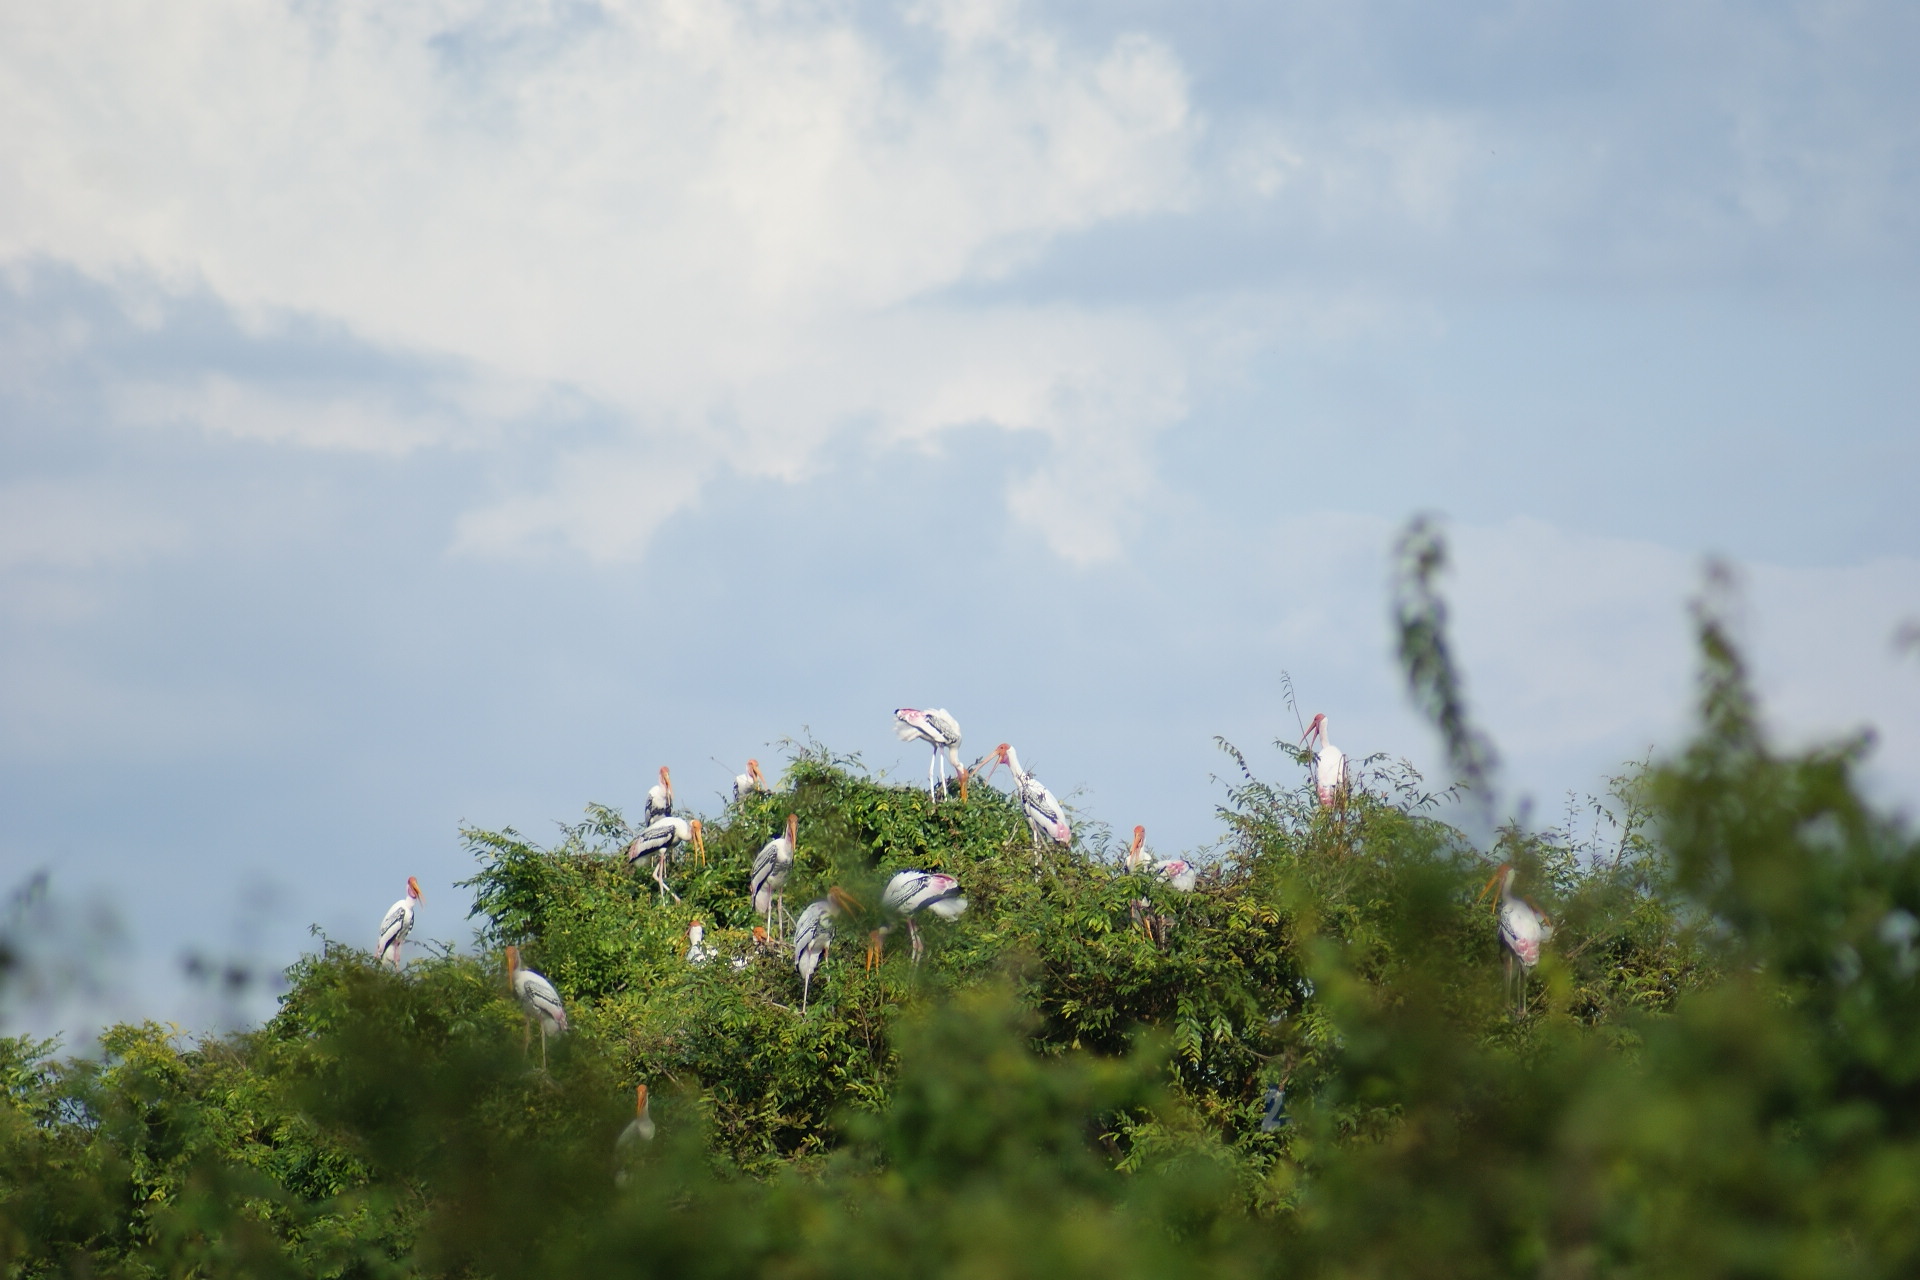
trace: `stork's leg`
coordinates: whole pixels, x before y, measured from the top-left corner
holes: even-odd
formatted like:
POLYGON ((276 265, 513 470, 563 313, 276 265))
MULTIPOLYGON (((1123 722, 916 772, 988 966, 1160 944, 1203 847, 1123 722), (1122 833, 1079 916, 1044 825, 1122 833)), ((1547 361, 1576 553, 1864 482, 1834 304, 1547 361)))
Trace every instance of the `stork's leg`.
POLYGON ((541 1024, 542 1054, 542 1064, 543 1072, 547 1071, 547 1030, 544 1020, 541 1024))
POLYGON ((803 1015, 807 1012, 810 988, 810 974, 803 971, 803 1004, 802 1011, 803 1015))
POLYGON ((910 916, 907 922, 912 946, 912 964, 916 966, 921 962, 924 946, 915 921, 910 916))
POLYGON ((929 765, 929 791, 930 801, 938 800, 935 793, 935 773, 939 758, 937 746, 929 765))

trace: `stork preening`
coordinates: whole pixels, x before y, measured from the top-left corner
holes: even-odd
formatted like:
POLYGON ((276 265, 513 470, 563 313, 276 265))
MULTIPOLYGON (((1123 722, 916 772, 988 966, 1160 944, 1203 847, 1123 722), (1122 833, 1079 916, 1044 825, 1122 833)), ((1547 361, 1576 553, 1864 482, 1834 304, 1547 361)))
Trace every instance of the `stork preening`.
POLYGON ((859 908, 859 902, 836 885, 830 889, 827 897, 811 903, 804 909, 795 923, 793 943, 794 962, 803 979, 803 1016, 809 1006, 811 978, 826 958, 834 933, 833 918, 845 910, 859 908))
POLYGON ((955 719, 944 709, 926 709, 900 708, 895 711, 897 736, 904 741, 920 740, 931 744, 933 752, 929 767, 929 798, 937 800, 935 777, 937 768, 940 787, 944 788, 948 779, 947 767, 949 762, 958 774, 962 801, 966 800, 968 770, 962 767, 958 749, 962 739, 961 730, 955 719))
POLYGON ((1061 804, 1036 777, 1022 769, 1016 751, 1008 743, 1001 743, 991 752, 975 763, 969 772, 975 772, 988 765, 988 776, 1002 764, 1007 765, 1015 780, 1016 794, 1031 829, 1035 845, 1041 847, 1048 838, 1061 844, 1071 844, 1072 835, 1061 804))
POLYGON ((785 917, 783 890, 791 875, 797 851, 797 815, 789 814, 783 835, 767 842, 755 856, 751 875, 750 888, 754 909, 767 918, 769 932, 778 937, 780 933, 776 914, 785 917))
POLYGON ((949 875, 915 870, 897 872, 890 880, 882 894, 882 911, 890 919, 871 934, 867 958, 868 970, 876 968, 881 961, 885 938, 892 928, 892 918, 904 919, 910 935, 912 963, 917 966, 922 959, 924 946, 915 918, 923 909, 945 919, 953 919, 966 911, 968 904, 957 879, 949 875))
POLYGON ((675 847, 690 840, 701 863, 706 862, 701 824, 698 819, 689 820, 675 816, 664 816, 653 821, 626 847, 625 856, 630 867, 637 865, 642 858, 652 855, 655 861, 654 877, 662 898, 669 896, 679 902, 679 896, 666 883, 665 873, 668 856, 675 847))
POLYGON ((746 796, 755 793, 768 793, 771 789, 764 777, 756 759, 750 759, 747 763, 747 772, 736 776, 733 783, 733 795, 736 802, 743 800, 746 796))
POLYGON ((397 973, 401 963, 401 946, 410 933, 415 921, 415 905, 422 897, 416 877, 408 876, 406 895, 391 906, 381 924, 376 955, 377 961, 387 962, 397 973))
POLYGON ((1500 896, 1496 903, 1499 919, 1499 935, 1504 951, 1504 996, 1512 1001, 1516 975, 1519 983, 1519 1001, 1514 1011, 1516 1017, 1525 1017, 1527 1005, 1527 978, 1540 959, 1542 947, 1552 936, 1554 927, 1551 919, 1533 902, 1512 892, 1515 870, 1511 863, 1503 863, 1488 881, 1476 901, 1489 895, 1497 882, 1500 887, 1500 896))
POLYGON ((527 1040, 531 1041, 531 1022, 537 1021, 541 1031, 543 1071, 547 1064, 547 1039, 550 1034, 556 1035, 566 1033, 570 1027, 558 991, 543 975, 521 966, 518 947, 510 944, 506 949, 506 964, 510 988, 529 1020, 527 1040))
POLYGON ((673 795, 669 769, 662 765, 659 769, 659 781, 649 789, 643 813, 642 827, 650 826, 659 819, 671 816, 673 812, 673 795))
POLYGON ((1314 781, 1321 806, 1334 807, 1345 788, 1346 780, 1345 758, 1342 752, 1329 741, 1327 734, 1327 716, 1317 712, 1300 741, 1305 744, 1317 743, 1313 756, 1314 781))

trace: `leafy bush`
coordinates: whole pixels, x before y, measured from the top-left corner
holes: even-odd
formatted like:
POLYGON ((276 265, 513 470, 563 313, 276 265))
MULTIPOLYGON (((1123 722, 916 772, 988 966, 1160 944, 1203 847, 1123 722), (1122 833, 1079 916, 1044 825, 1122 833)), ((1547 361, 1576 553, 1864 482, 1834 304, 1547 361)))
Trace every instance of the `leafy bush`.
MULTIPOLYGON (((1701 712, 1697 736, 1675 756, 1619 777, 1587 828, 1493 830, 1482 850, 1465 832, 1485 822, 1393 761, 1364 761, 1344 802, 1323 808, 1309 787, 1257 779, 1234 749, 1221 846, 1191 894, 1134 874, 1098 843, 1036 854, 1017 808, 990 787, 938 805, 812 746, 798 752, 779 788, 710 817, 705 865, 676 862, 671 902, 618 855, 630 834, 621 813, 597 805, 550 850, 509 831, 470 831, 481 949, 388 971, 335 943, 296 964, 279 1015, 259 1030, 188 1045, 155 1026, 112 1028, 97 1060, 58 1059, 47 1042, 0 1040, 0 1264, 7 1274, 385 1276, 980 1274, 1018 1276, 1911 1275, 1920 1261, 1920 1029, 1915 1023, 1920 851, 1901 823, 1871 809, 1853 781, 1863 742, 1782 757, 1765 737, 1713 595, 1700 606, 1701 712), (790 955, 754 947, 746 870, 789 812, 800 818, 794 908, 839 884, 856 898, 803 1017, 790 955), (928 922, 926 963, 910 966, 900 939, 875 971, 860 962, 887 876, 908 866, 956 874, 972 904, 959 920, 928 922), (1558 924, 1522 1018, 1503 1000, 1494 916, 1476 895, 1501 861, 1558 924), (509 942, 565 993, 574 1025, 541 1068, 498 961, 509 942), (651 1086, 658 1137, 617 1155, 637 1082, 651 1086), (684 935, 696 917, 718 955, 690 964, 684 935)), ((1490 796, 1498 760, 1466 716, 1435 583, 1444 549, 1415 529, 1398 604, 1414 696, 1442 728, 1472 808, 1490 796)))

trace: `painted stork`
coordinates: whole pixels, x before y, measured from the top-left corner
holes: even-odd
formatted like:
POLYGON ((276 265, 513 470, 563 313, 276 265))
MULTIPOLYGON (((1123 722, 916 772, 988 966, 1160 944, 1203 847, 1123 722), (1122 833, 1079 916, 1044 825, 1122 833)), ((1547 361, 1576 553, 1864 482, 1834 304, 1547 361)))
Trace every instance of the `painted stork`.
POLYGON ((528 1039, 531 1034, 531 1022, 538 1021, 542 1042, 542 1070, 547 1066, 547 1039, 550 1034, 558 1035, 569 1031, 568 1019, 557 990, 543 975, 520 965, 518 946, 510 945, 506 947, 506 964, 510 987, 529 1020, 528 1039))
POLYGON ((649 789, 643 813, 643 827, 650 826, 659 819, 673 815, 673 794, 669 770, 665 765, 659 768, 659 782, 649 789))
POLYGON ((767 917, 769 931, 778 935, 778 923, 775 918, 776 910, 784 917, 783 890, 791 875, 797 852, 797 815, 788 814, 784 834, 769 841, 756 855, 751 873, 750 888, 754 909, 767 917))
POLYGON ((826 957, 833 937, 833 918, 845 910, 859 908, 859 902, 836 885, 830 889, 827 897, 809 904, 796 920, 793 944, 794 961, 803 979, 803 1016, 809 1004, 811 978, 826 957))
POLYGON ((697 917, 689 925, 687 933, 688 945, 687 959, 690 964, 696 966, 704 965, 718 953, 714 948, 704 943, 704 925, 697 917))
POLYGON ((415 903, 422 898, 416 877, 408 876, 406 894, 390 907, 381 924, 376 955, 377 961, 387 961, 396 972, 400 969, 401 946, 410 933, 415 921, 415 903))
POLYGON ((1330 743, 1327 734, 1327 715, 1317 712, 1301 740, 1304 745, 1317 739, 1318 744, 1314 752, 1314 780, 1320 803, 1328 807, 1335 805, 1346 783, 1345 758, 1342 752, 1330 743))
POLYGON ((746 773, 736 775, 733 785, 733 796, 737 803, 751 793, 766 793, 771 790, 762 773, 756 759, 748 759, 746 773))
POLYGON ((1510 1001, 1517 973, 1520 992, 1515 1016, 1525 1017, 1527 976, 1539 962, 1543 945, 1552 937, 1554 925, 1550 918, 1533 901, 1512 893, 1515 870, 1511 863, 1503 863, 1494 873, 1476 900, 1488 897, 1497 882, 1500 886, 1500 897, 1495 905, 1499 915, 1499 934, 1504 951, 1505 984, 1503 988, 1506 998, 1510 1001))
POLYGON ((947 710, 938 708, 923 710, 899 707, 895 712, 897 736, 903 741, 919 740, 931 744, 933 752, 929 767, 929 799, 936 799, 935 778, 937 768, 940 786, 944 787, 948 779, 947 765, 949 761, 959 777, 962 801, 966 799, 968 771, 962 767, 958 749, 962 739, 960 726, 947 710))
MULTIPOLYGON (((949 875, 915 870, 897 872, 890 880, 882 894, 882 911, 888 916, 904 919, 910 933, 912 964, 920 963, 924 949, 915 918, 920 911, 927 910, 944 919, 953 919, 966 911, 968 904, 957 879, 949 875)), ((892 926, 890 921, 871 934, 866 966, 870 970, 879 966, 885 939, 892 926)))
POLYGON ((1030 826, 1036 846, 1042 846, 1047 838, 1062 844, 1071 844, 1072 835, 1061 805, 1053 795, 1036 777, 1022 769, 1016 752, 1008 743, 1002 743, 975 764, 970 772, 989 765, 989 775, 1001 764, 1006 764, 1014 776, 1017 795, 1030 826))
POLYGON ((1154 860, 1151 854, 1146 853, 1144 849, 1145 830, 1143 825, 1136 825, 1126 857, 1125 863, 1128 873, 1133 874, 1152 867, 1154 860))
POLYGON ((643 1145, 653 1139, 656 1131, 655 1124, 650 1115, 650 1102, 648 1086, 641 1084, 636 1086, 636 1111, 634 1119, 622 1130, 616 1142, 616 1160, 621 1166, 616 1173, 616 1185, 624 1185, 629 1177, 628 1167, 637 1157, 643 1145))
POLYGON ((635 866, 643 858, 651 854, 655 858, 654 878, 663 898, 669 895, 679 902, 679 896, 666 885, 665 872, 668 855, 677 845, 690 840, 695 848, 699 861, 704 864, 705 858, 702 828, 699 819, 689 820, 675 816, 664 816, 650 823, 626 848, 625 856, 629 866, 635 866))

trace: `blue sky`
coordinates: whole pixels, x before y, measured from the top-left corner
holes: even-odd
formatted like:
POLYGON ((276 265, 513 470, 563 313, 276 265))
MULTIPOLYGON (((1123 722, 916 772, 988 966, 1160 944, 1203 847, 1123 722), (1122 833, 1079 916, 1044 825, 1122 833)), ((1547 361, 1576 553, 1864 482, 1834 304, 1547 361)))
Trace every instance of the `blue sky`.
POLYGON ((199 1025, 265 1008, 222 1005, 183 974, 183 954, 274 967, 309 945, 308 925, 361 942, 412 873, 426 886, 423 934, 464 942, 462 822, 547 834, 590 801, 635 805, 659 763, 708 809, 736 770, 801 735, 913 778, 925 757, 891 738, 892 706, 947 705, 976 753, 1004 738, 1092 824, 1145 825, 1163 853, 1212 842, 1222 734, 1278 772, 1283 670, 1347 751, 1435 759, 1388 660, 1387 548, 1412 513, 1444 516, 1458 563, 1450 586, 1474 703, 1504 749, 1506 801, 1543 815, 1684 730, 1689 664, 1684 604, 1709 553, 1742 566, 1746 635, 1778 733, 1795 743, 1876 727, 1873 784, 1893 806, 1920 798, 1920 656, 1896 654, 1892 634, 1920 611, 1920 361, 1919 10, 1887 4, 803 4, 209 3, 184 9, 85 1, 0 14, 0 868, 8 885, 50 871, 43 932, 119 922, 93 997, 13 1012, 23 1026, 143 1014, 199 1025))

